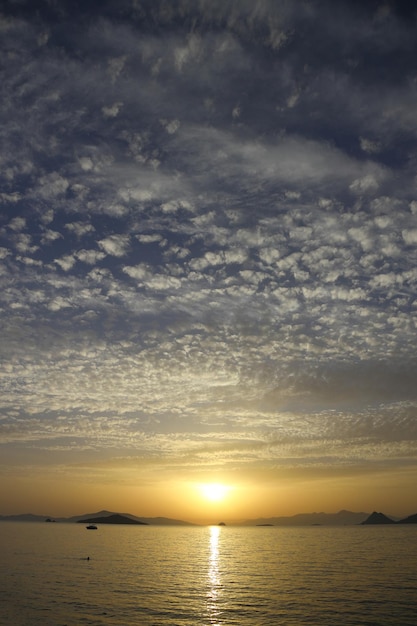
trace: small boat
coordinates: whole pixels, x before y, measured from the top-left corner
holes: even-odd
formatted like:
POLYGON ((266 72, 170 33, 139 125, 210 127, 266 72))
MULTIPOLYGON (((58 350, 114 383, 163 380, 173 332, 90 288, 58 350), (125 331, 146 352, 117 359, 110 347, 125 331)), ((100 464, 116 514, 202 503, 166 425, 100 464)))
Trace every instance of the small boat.
POLYGON ((92 530, 96 530, 97 528, 98 527, 92 524, 87 526, 86 525, 86 529, 92 530))

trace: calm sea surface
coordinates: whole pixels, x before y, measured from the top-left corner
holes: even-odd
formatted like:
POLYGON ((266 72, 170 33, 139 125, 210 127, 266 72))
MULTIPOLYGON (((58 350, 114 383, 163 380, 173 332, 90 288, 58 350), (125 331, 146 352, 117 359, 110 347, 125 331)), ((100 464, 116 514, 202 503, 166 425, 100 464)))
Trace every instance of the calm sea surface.
POLYGON ((155 626, 329 625, 415 626, 417 622, 417 526, 331 527, 282 528, 278 527, 200 527, 102 526, 96 531, 88 531, 83 524, 7 523, 0 523, 0 624, 9 626, 132 625, 155 626))

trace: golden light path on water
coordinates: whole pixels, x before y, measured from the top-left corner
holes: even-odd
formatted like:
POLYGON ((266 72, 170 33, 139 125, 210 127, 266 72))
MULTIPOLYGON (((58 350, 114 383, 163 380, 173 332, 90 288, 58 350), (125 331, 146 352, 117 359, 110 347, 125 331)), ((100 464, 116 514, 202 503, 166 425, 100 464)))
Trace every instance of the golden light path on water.
POLYGON ((210 544, 208 570, 208 577, 209 583, 207 597, 207 612, 212 626, 220 626, 219 615, 220 617, 220 612, 218 603, 221 586, 220 570, 219 565, 219 545, 220 527, 212 526, 210 529, 210 544))

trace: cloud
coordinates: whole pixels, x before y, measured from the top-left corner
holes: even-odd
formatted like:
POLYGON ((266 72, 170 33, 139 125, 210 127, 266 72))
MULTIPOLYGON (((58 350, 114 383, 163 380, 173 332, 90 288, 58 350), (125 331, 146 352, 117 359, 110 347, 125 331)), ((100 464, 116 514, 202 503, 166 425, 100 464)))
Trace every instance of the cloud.
POLYGON ((123 70, 127 60, 126 54, 121 56, 112 58, 108 60, 107 71, 111 78, 112 83, 115 83, 118 78, 123 70))
POLYGON ((112 106, 103 107, 102 109, 103 115, 107 118, 112 118, 117 117, 123 105, 124 104, 120 102, 116 102, 111 105, 112 106))
POLYGON ((47 244, 51 242, 55 241, 61 238, 62 236, 60 232, 54 231, 50 229, 48 229, 44 231, 41 241, 42 244, 47 244))
POLYGON ((87 233, 91 233, 95 231, 95 229, 91 223, 83 222, 72 222, 67 224, 66 222, 65 227, 68 231, 73 232, 76 236, 80 238, 87 234, 87 233))
POLYGON ((8 227, 13 231, 18 232, 22 230, 26 227, 26 219, 21 217, 15 217, 9 222, 8 227))
POLYGON ((1 19, 7 59, 2 72, 4 126, 1 157, 0 292, 2 350, 2 442, 18 442, 41 460, 44 450, 66 452, 69 464, 76 449, 94 451, 105 466, 109 457, 158 459, 161 469, 230 466, 237 471, 286 469, 351 467, 357 473, 368 463, 414 461, 416 389, 415 338, 417 239, 414 144, 416 103, 414 22, 406 25, 392 4, 389 15, 364 5, 352 10, 349 2, 333 3, 240 2, 118 3, 109 1, 100 13, 62 5, 59 19, 56 4, 34 12, 29 3, 9 4, 1 19))
POLYGON ((120 257, 124 256, 127 252, 129 245, 130 241, 130 237, 127 235, 111 235, 108 237, 98 241, 98 245, 108 254, 116 257, 120 257))
POLYGON ((402 236, 404 240, 407 245, 413 245, 417 243, 417 228, 413 229, 410 229, 402 231, 402 236))
POLYGON ((86 250, 82 249, 76 253, 77 259, 91 265, 94 265, 105 257, 104 253, 97 250, 86 250))
POLYGON ((373 192, 378 189, 378 183, 375 176, 369 174, 361 178, 356 179, 351 183, 350 188, 353 192, 358 193, 365 193, 371 191, 373 192))
POLYGON ((18 202, 21 198, 21 196, 18 192, 14 192, 12 193, 0 193, 0 201, 3 203, 14 203, 18 202))
POLYGON ((45 199, 51 199, 55 197, 65 193, 69 186, 68 180, 57 172, 53 172, 49 174, 41 177, 39 181, 39 195, 45 199))
POLYGON ((379 142, 364 138, 360 137, 360 143, 361 149, 365 152, 369 154, 376 154, 380 152, 381 150, 381 146, 379 142))
POLYGON ((73 268, 76 262, 76 259, 71 255, 65 255, 65 256, 55 260, 55 263, 59 265, 64 271, 68 271, 73 268))
POLYGON ((161 125, 162 125, 169 134, 174 134, 177 132, 181 125, 179 120, 175 119, 170 121, 166 120, 160 120, 161 125))

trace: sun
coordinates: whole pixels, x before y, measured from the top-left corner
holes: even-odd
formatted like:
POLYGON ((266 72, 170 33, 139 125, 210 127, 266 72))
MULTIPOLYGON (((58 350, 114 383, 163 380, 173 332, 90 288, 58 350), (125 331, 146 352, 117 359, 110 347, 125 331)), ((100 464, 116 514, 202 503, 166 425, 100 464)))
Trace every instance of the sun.
POLYGON ((230 487, 219 483, 206 483, 200 485, 200 489, 201 493, 205 499, 214 502, 219 502, 224 500, 230 490, 230 487))

